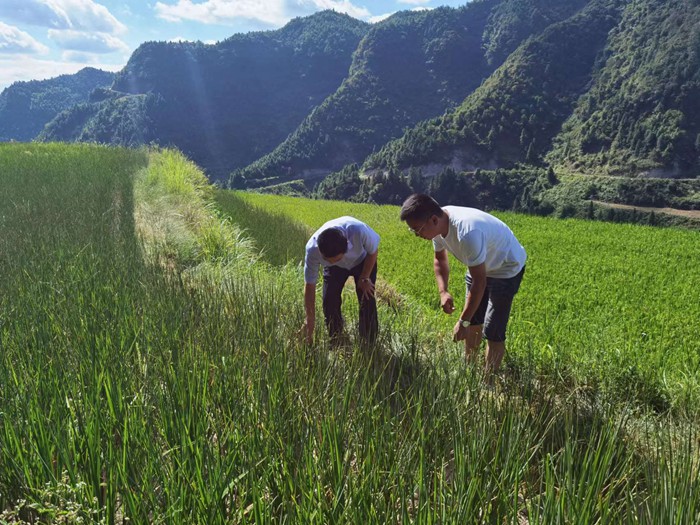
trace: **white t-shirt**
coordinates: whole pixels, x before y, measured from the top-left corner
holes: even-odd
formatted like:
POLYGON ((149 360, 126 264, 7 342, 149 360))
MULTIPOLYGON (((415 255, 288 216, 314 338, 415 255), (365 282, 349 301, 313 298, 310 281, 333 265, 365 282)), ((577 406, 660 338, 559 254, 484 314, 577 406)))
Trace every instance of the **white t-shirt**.
POLYGON ((319 265, 326 267, 331 266, 338 266, 345 269, 351 269, 362 261, 367 255, 377 252, 380 239, 379 235, 364 223, 350 216, 345 216, 327 222, 314 233, 307 243, 304 268, 305 282, 309 284, 315 284, 318 280, 318 273, 319 265), (320 233, 329 228, 337 228, 343 231, 348 241, 348 248, 342 259, 333 265, 323 258, 318 248, 317 240, 320 233))
POLYGON ((485 263, 487 277, 508 278, 516 276, 524 266, 527 258, 525 251, 508 226, 496 217, 477 209, 465 207, 451 206, 444 206, 443 211, 447 212, 449 219, 449 229, 446 237, 439 235, 432 240, 436 252, 446 249, 468 267, 485 263))

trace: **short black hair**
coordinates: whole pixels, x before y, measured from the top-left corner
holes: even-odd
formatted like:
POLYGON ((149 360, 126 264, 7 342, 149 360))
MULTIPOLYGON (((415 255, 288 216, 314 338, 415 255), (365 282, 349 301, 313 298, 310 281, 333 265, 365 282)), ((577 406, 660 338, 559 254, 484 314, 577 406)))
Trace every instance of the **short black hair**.
POLYGON ((444 212, 438 203, 429 195, 416 193, 409 196, 403 203, 400 214, 400 219, 403 221, 411 220, 420 221, 426 221, 434 215, 441 218, 444 212))
POLYGON ((317 239, 317 243, 319 250, 324 257, 330 258, 347 252, 348 242, 342 230, 334 227, 325 230, 320 233, 317 239))

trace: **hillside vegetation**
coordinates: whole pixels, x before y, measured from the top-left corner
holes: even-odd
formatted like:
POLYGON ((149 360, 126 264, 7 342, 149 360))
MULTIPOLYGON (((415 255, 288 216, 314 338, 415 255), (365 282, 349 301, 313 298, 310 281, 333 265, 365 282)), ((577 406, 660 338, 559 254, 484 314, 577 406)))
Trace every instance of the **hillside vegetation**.
POLYGON ((312 189, 299 180, 268 187, 258 191, 269 193, 383 204, 400 204, 413 192, 427 192, 444 204, 464 205, 489 210, 510 210, 543 216, 566 217, 661 226, 677 226, 700 231, 700 217, 697 212, 700 208, 700 179, 637 178, 564 174, 557 176, 553 169, 523 165, 510 169, 480 170, 459 173, 449 166, 432 177, 424 177, 420 169, 412 166, 404 175, 398 168, 392 167, 388 171, 364 176, 360 167, 354 163, 322 180, 312 189))
POLYGON ((624 0, 594 0, 584 9, 570 18, 547 28, 544 32, 521 45, 496 72, 457 108, 436 119, 424 122, 368 159, 363 166, 366 172, 378 169, 418 167, 432 175, 447 165, 459 171, 510 167, 519 162, 537 165, 551 147, 551 143, 591 78, 596 58, 605 47, 609 31, 617 24, 624 0))
POLYGON ((290 176, 320 178, 351 163, 360 162, 373 151, 420 121, 440 114, 458 104, 484 80, 520 42, 552 22, 568 15, 585 3, 581 0, 563 2, 555 6, 541 2, 499 2, 489 0, 469 3, 461 9, 442 8, 420 12, 401 12, 374 26, 361 41, 355 53, 349 75, 337 91, 316 108, 292 134, 270 154, 233 175, 234 185, 261 186, 290 176), (529 10, 529 15, 519 19, 522 10, 529 10))
POLYGON ((63 75, 47 80, 14 83, 0 93, 0 142, 33 140, 45 126, 49 122, 61 112, 88 100, 89 95, 94 89, 109 86, 114 78, 114 74, 92 68, 85 68, 73 75, 63 75))
POLYGON ((595 77, 591 88, 578 102, 549 156, 549 161, 555 165, 586 173, 611 174, 647 173, 657 176, 700 176, 700 60, 700 5, 692 0, 669 2, 658 0, 634 1, 625 11, 622 21, 611 35, 606 51, 607 60, 595 77))
POLYGON ((59 140, 63 142, 95 142, 103 144, 116 144, 128 147, 136 147, 157 141, 152 114, 157 108, 160 99, 153 95, 128 95, 107 89, 93 94, 92 98, 98 98, 98 101, 79 104, 59 114, 45 126, 35 139, 45 142, 59 140))
POLYGON ((420 166, 432 174, 448 165, 456 169, 507 168, 522 163, 538 165, 545 161, 560 169, 600 174, 696 177, 700 170, 697 107, 700 69, 698 59, 700 9, 693 0, 670 3, 653 0, 596 0, 565 22, 554 24, 540 35, 526 42, 508 58, 502 67, 458 108, 437 119, 425 121, 366 160, 363 169, 369 171, 379 168, 420 166))

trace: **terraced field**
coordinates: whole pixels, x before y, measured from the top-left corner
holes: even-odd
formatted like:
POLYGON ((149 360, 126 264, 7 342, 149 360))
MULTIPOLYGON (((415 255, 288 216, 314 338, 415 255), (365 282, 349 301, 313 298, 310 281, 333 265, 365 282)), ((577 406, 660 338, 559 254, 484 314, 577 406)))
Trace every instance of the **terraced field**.
MULTIPOLYGON (((0 495, 0 523, 206 524, 253 523, 353 524, 444 523, 699 523, 698 439, 694 385, 697 380, 697 306, 690 283, 698 277, 690 262, 698 259, 696 238, 679 232, 506 216, 532 257, 512 328, 508 367, 492 388, 486 388, 479 368, 464 365, 458 348, 444 334, 450 322, 436 313, 428 243, 419 244, 396 219, 396 209, 218 193, 218 203, 230 216, 219 214, 213 203, 214 190, 197 167, 173 150, 129 150, 86 145, 0 144, 0 495), (389 300, 380 306, 382 337, 370 353, 352 345, 343 351, 331 350, 321 329, 314 347, 305 346, 296 334, 302 320, 300 255, 309 228, 345 212, 373 223, 383 236, 380 266, 389 300)), ((347 313, 351 326, 356 315, 349 300, 347 313)))

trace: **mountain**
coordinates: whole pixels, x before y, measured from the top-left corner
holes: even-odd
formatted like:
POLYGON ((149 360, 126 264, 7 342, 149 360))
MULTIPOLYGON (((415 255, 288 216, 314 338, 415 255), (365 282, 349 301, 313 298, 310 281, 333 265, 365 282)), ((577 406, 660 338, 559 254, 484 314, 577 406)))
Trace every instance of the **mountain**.
POLYGON ((114 78, 114 73, 107 72, 92 68, 85 68, 72 75, 63 75, 46 80, 39 81, 15 82, 0 94, 0 141, 32 141, 44 127, 46 123, 50 121, 60 112, 80 103, 87 101, 90 93, 96 88, 109 86, 114 78))
POLYGON ((293 133, 272 152, 234 175, 237 180, 245 179, 248 185, 266 185, 290 178, 322 177, 350 163, 361 162, 365 157, 421 120, 439 115, 458 104, 484 81, 503 60, 527 37, 572 14, 586 4, 586 0, 565 0, 556 3, 542 0, 482 0, 471 2, 459 9, 442 8, 420 12, 401 12, 374 26, 362 40, 355 54, 349 75, 337 91, 316 108, 293 133))
POLYGON ((279 30, 235 35, 217 44, 152 42, 143 44, 134 52, 126 66, 116 77, 111 92, 102 100, 74 109, 80 115, 65 115, 44 133, 45 140, 64 137, 132 144, 146 138, 162 145, 174 145, 206 169, 211 178, 221 178, 237 167, 245 166, 270 151, 287 137, 312 110, 338 88, 348 73, 352 55, 370 25, 334 11, 324 11, 308 17, 294 19, 279 30), (139 121, 147 127, 139 132, 131 125, 139 121), (133 135, 114 133, 120 129, 134 131, 133 135), (81 121, 86 125, 82 130, 74 126, 81 121), (134 95, 138 100, 126 102, 134 95))
MULTIPOLYGON (((275 192, 306 191, 321 178, 318 195, 396 202, 406 190, 423 187, 448 194, 460 184, 460 196, 479 189, 482 202, 507 203, 527 209, 554 209, 538 196, 612 195, 616 192, 587 187, 577 178, 576 190, 568 193, 558 183, 569 175, 693 178, 700 174, 700 0, 471 0, 462 7, 400 12, 372 26, 331 11, 293 20, 280 30, 236 35, 213 46, 200 43, 147 43, 138 48, 110 86, 94 89, 88 98, 57 115, 40 133, 41 140, 78 140, 134 145, 149 143, 176 146, 205 168, 212 178, 229 181, 233 187, 267 188, 275 192), (480 171, 468 189, 459 178, 480 171)), ((695 208, 697 199, 685 191, 689 185, 654 184, 638 188, 645 200, 695 208)), ((632 189, 615 194, 627 205, 632 189)))
POLYGON ((152 94, 142 95, 129 95, 104 88, 96 90, 91 94, 88 102, 76 105, 69 109, 58 114, 52 121, 48 123, 37 137, 37 141, 86 142, 94 142, 106 144, 116 144, 128 147, 134 147, 158 141, 156 129, 152 116, 158 109, 162 99, 152 94))
POLYGON ((437 118, 423 122, 367 159, 363 167, 368 172, 396 167, 403 170, 412 167, 420 167, 425 175, 434 175, 447 166, 457 170, 493 169, 512 166, 518 163, 540 164, 544 154, 550 150, 552 142, 590 82, 599 57, 606 46, 608 34, 619 22, 624 0, 595 0, 568 19, 551 25, 540 34, 529 39, 507 58, 504 64, 457 108, 437 118))
POLYGON ((695 0, 667 3, 655 0, 594 0, 576 14, 525 40, 476 91, 467 97, 459 107, 433 119, 423 121, 366 159, 362 165, 351 164, 327 177, 314 188, 316 197, 348 199, 361 202, 400 203, 411 192, 426 191, 444 202, 559 216, 698 227, 693 213, 700 207, 700 3, 695 0))
MULTIPOLYGON (((405 173, 411 167, 419 168, 424 175, 434 175, 449 167, 459 171, 464 170, 512 168, 520 165, 553 166, 556 171, 596 175, 695 178, 700 172, 700 4, 695 0, 681 0, 671 3, 660 0, 596 0, 567 20, 554 24, 521 45, 489 79, 457 108, 438 118, 423 121, 367 159, 359 170, 366 174, 397 168, 405 173)), ((347 180, 347 172, 335 180, 347 180)))
POLYGON ((620 24, 611 35, 606 52, 607 60, 595 77, 591 89, 580 99, 548 157, 553 165, 582 173, 637 174, 668 177, 696 177, 700 171, 700 3, 696 0, 642 0, 629 5, 620 24))

